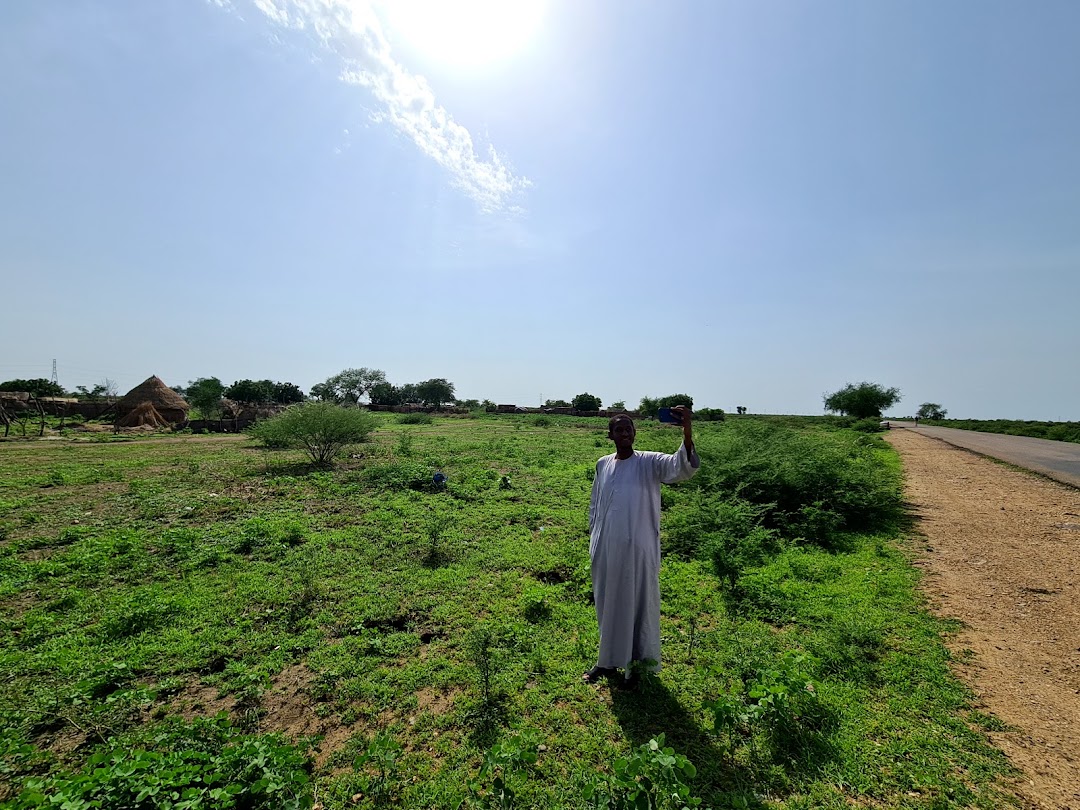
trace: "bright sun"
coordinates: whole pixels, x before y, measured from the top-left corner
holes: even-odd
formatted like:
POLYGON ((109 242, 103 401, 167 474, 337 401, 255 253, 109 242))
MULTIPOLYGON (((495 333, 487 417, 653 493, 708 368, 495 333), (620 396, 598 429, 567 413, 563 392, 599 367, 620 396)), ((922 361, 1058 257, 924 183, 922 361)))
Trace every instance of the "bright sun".
POLYGON ((523 49, 541 24, 546 4, 545 0, 392 0, 381 5, 391 27, 407 41, 408 45, 433 60, 454 67, 472 68, 490 65, 513 56, 523 49))

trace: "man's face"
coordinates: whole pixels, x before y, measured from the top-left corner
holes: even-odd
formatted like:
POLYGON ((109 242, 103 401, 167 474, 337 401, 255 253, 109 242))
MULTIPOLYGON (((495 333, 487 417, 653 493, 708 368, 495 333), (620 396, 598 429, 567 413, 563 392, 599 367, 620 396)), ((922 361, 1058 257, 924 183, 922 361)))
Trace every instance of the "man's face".
POLYGON ((636 434, 636 430, 631 419, 626 418, 617 420, 611 427, 609 431, 609 438, 614 441, 617 450, 632 448, 636 434))

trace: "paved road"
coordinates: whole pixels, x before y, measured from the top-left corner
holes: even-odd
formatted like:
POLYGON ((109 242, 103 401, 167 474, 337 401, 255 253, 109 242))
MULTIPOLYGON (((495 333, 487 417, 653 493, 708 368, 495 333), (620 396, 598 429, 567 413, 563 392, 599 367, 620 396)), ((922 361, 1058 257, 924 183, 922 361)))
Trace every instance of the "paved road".
POLYGON ((911 422, 890 420, 891 427, 907 429, 1027 469, 1035 471, 1053 479, 1080 488, 1080 443, 1056 441, 940 427, 916 426, 911 422))

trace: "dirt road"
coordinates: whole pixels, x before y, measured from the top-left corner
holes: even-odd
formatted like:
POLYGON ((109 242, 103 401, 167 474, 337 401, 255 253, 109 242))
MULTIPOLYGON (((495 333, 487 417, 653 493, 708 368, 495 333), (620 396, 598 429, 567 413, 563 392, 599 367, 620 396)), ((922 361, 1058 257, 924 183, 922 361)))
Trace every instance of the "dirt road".
POLYGON ((994 741, 1024 774, 1014 788, 1024 807, 1042 810, 1080 810, 1080 586, 1080 490, 1016 470, 912 430, 892 430, 885 436, 902 456, 906 478, 905 494, 915 514, 923 552, 917 562, 925 570, 924 588, 936 612, 962 621, 965 627, 949 644, 959 657, 958 673, 973 687, 983 712, 999 717, 1011 730, 991 734, 994 741))

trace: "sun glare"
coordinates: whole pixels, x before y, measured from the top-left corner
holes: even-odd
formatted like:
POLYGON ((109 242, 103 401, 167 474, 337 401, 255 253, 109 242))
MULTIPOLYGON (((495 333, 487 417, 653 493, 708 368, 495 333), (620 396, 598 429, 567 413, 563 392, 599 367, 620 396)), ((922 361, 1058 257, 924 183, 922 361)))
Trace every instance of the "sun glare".
POLYGON ((541 24, 546 5, 544 0, 391 0, 380 5, 391 27, 404 38, 409 47, 414 48, 430 59, 453 67, 472 68, 490 65, 511 58, 524 48, 541 24))

